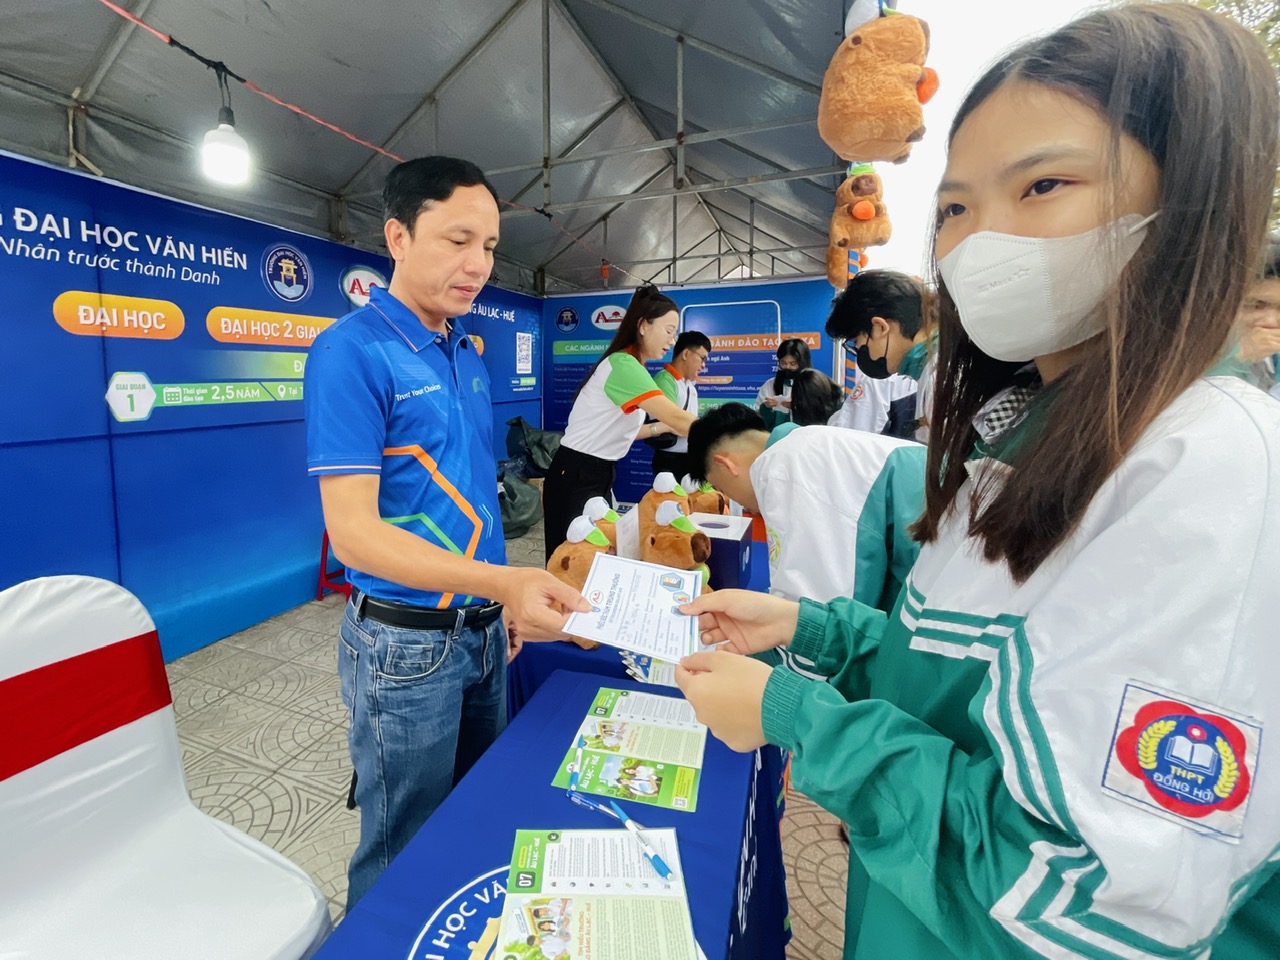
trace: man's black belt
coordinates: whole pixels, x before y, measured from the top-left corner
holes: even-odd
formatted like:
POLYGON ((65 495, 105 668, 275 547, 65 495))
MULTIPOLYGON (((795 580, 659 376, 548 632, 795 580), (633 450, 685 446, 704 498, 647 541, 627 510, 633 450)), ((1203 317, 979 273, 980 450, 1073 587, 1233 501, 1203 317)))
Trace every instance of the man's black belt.
POLYGON ((379 599, 360 593, 356 602, 356 615, 367 617, 388 625, 405 628, 430 630, 451 629, 456 625, 461 613, 463 626, 485 626, 499 616, 503 606, 496 602, 438 609, 420 607, 379 599))

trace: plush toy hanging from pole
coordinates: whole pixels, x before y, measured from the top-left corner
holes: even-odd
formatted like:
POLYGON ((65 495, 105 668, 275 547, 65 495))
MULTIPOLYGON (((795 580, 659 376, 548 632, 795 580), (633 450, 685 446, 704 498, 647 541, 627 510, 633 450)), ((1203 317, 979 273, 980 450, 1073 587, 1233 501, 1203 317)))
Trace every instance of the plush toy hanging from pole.
POLYGON ((870 163, 850 165, 848 177, 836 191, 836 208, 830 221, 827 260, 828 280, 836 287, 842 289, 850 278, 866 266, 865 247, 887 244, 892 234, 892 226, 882 199, 883 184, 870 163))
POLYGON ((826 259, 827 277, 832 286, 840 290, 844 289, 851 278, 867 267, 869 260, 864 251, 831 245, 827 248, 826 259))
POLYGON ((845 21, 846 38, 837 49, 825 73, 817 116, 818 132, 826 144, 843 159, 860 162, 881 161, 902 162, 925 133, 922 106, 937 92, 937 73, 923 65, 928 51, 928 28, 923 20, 896 12, 886 0, 855 0, 845 21))

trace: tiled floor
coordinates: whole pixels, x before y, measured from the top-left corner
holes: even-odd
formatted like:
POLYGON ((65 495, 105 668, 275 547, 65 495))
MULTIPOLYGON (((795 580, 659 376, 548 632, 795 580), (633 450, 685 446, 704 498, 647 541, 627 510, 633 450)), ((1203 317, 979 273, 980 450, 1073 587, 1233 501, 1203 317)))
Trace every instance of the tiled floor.
MULTIPOLYGON (((335 662, 335 643, 344 597, 329 594, 323 601, 310 602, 168 665, 189 790, 194 801, 205 811, 235 825, 284 854, 309 872, 329 900, 332 917, 339 921, 345 905, 346 864, 358 837, 358 815, 344 806, 350 771, 335 662)), ((824 960, 839 957, 843 938, 846 851, 833 818, 794 791, 788 800, 783 834, 793 928, 788 960, 824 960)), ((527 536, 507 543, 510 564, 541 567, 543 550, 540 525, 527 536)))

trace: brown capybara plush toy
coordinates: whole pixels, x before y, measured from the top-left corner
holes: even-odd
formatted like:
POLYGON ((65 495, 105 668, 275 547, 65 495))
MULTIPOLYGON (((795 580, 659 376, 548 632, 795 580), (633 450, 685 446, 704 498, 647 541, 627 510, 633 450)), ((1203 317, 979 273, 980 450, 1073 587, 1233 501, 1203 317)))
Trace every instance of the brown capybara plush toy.
POLYGON ((825 143, 848 162, 904 161, 925 132, 922 106, 937 92, 937 73, 924 65, 929 46, 928 29, 924 21, 905 14, 880 10, 878 4, 855 3, 846 22, 846 37, 834 53, 824 76, 817 117, 818 132, 825 143))
POLYGON ((711 555, 710 538, 692 522, 678 503, 666 502, 658 508, 653 526, 647 534, 642 535, 640 543, 640 560, 679 570, 702 570, 703 593, 710 592, 709 581, 710 571, 705 562, 711 555))
POLYGON ((721 515, 728 515, 730 511, 728 498, 708 483, 697 484, 690 475, 686 475, 680 484, 688 493, 691 508, 690 513, 705 513, 721 515))
MULTIPOLYGON (((570 524, 566 540, 552 554, 547 563, 547 570, 558 579, 581 592, 595 557, 599 553, 616 554, 616 549, 587 515, 576 517, 570 524)), ((569 640, 584 649, 591 650, 600 646, 598 642, 575 637, 569 640)))

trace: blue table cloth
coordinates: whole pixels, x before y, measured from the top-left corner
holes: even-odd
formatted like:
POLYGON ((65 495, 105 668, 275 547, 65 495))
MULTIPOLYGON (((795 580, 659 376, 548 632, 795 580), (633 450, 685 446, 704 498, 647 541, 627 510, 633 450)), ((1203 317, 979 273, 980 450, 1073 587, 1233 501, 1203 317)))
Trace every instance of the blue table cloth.
MULTIPOLYGON (((614 821, 572 803, 550 783, 601 685, 678 696, 676 691, 614 678, 558 671, 549 676, 504 732, 319 951, 317 960, 502 960, 493 948, 491 919, 500 915, 516 829, 613 828, 614 821)), ((780 960, 784 955, 787 910, 775 800, 781 759, 775 749, 737 755, 708 735, 697 812, 687 813, 628 802, 625 809, 647 827, 675 827, 696 938, 710 960, 780 960)))

